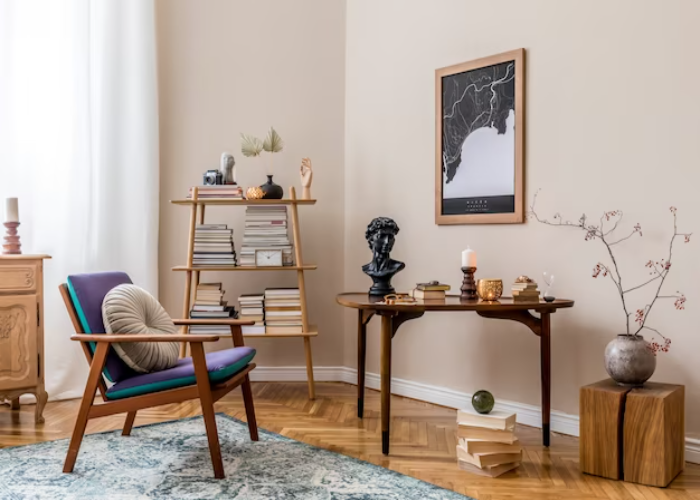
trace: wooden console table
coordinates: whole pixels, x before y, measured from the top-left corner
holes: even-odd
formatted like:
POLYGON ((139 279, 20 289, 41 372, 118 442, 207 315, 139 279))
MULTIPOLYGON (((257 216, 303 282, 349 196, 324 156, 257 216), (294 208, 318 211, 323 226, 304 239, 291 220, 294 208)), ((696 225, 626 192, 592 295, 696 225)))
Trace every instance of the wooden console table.
POLYGON ((551 349, 550 341, 551 327, 551 314, 560 308, 568 308, 574 305, 573 301, 560 299, 550 302, 514 302, 509 298, 502 298, 495 302, 488 302, 477 300, 461 300, 459 296, 448 295, 445 300, 421 301, 410 304, 384 304, 381 297, 374 298, 362 293, 344 293, 337 296, 336 300, 340 305, 358 310, 358 417, 363 418, 366 347, 366 325, 375 314, 381 316, 381 402, 382 450, 384 454, 389 454, 391 358, 392 340, 401 324, 407 321, 421 317, 426 312, 473 311, 486 318, 513 320, 525 324, 540 340, 542 419, 543 445, 549 447, 550 437, 550 377, 551 349), (533 315, 530 311, 539 313, 540 317, 533 315))

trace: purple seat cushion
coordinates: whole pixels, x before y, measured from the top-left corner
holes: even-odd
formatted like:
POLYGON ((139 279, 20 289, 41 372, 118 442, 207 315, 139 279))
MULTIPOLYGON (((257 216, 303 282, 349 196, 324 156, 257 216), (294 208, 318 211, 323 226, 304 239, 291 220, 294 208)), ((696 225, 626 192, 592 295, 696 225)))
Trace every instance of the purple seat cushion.
MULTIPOLYGON (((70 296, 84 332, 90 334, 105 334, 105 329, 102 317, 102 303, 106 294, 113 288, 121 284, 131 284, 132 282, 127 274, 120 272, 102 272, 95 273, 72 275, 68 277, 67 284, 70 296)), ((136 372, 126 365, 110 346, 107 357, 104 372, 105 376, 112 382, 118 382, 134 376, 136 372)), ((94 345, 91 345, 92 350, 94 354, 94 345)))
MULTIPOLYGON (((107 399, 117 399, 152 393, 195 384, 196 380, 192 358, 185 358, 179 360, 175 367, 157 372, 137 375, 117 383, 107 390, 107 399)), ((248 347, 239 347, 210 353, 206 355, 206 360, 210 383, 217 384, 224 382, 246 367, 254 357, 256 353, 255 349, 248 347)))

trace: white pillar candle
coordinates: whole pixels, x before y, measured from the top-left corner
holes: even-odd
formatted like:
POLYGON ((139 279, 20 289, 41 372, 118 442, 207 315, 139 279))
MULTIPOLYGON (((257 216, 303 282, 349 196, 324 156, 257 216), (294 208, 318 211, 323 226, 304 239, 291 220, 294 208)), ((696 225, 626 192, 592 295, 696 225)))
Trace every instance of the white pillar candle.
POLYGON ((7 198, 6 201, 5 218, 5 222, 19 222, 18 209, 18 198, 7 198))
POLYGON ((476 267, 476 253, 468 247, 467 249, 462 251, 462 267, 476 267))

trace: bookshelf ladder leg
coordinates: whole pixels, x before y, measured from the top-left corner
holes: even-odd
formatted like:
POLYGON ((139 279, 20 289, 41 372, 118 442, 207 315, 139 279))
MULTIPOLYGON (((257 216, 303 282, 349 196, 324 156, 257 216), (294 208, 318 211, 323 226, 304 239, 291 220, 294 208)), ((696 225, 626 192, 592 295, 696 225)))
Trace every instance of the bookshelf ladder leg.
MULTIPOLYGON (((295 265, 299 268, 297 275, 302 317, 303 332, 309 332, 308 315, 305 288, 305 281, 303 269, 303 263, 298 213, 297 205, 292 203, 291 208, 293 237, 295 256, 295 265)), ((308 389, 310 399, 315 399, 315 388, 310 337, 304 337, 304 344, 306 364, 308 389)), ((290 198, 296 201, 296 193, 294 187, 290 187, 290 198)))
MULTIPOLYGON (((197 219, 197 212, 198 206, 196 202, 198 198, 198 188, 194 187, 192 195, 193 203, 191 208, 188 247, 187 265, 188 269, 186 273, 186 279, 183 303, 183 310, 182 319, 189 318, 189 313, 191 304, 192 286, 192 278, 199 279, 198 271, 195 278, 191 269, 193 265, 194 242, 194 238, 197 219)), ((181 343, 180 358, 187 356, 187 343, 181 343)), ((180 332, 184 334, 188 333, 188 327, 184 324, 180 332)))

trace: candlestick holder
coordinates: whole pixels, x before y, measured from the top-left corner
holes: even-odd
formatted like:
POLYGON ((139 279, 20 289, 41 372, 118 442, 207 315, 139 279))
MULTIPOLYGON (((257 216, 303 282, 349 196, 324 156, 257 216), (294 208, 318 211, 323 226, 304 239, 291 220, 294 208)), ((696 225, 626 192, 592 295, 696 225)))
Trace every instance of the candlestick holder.
POLYGON ((7 228, 6 234, 4 237, 3 251, 2 253, 6 255, 15 254, 21 254, 21 249, 20 237, 18 234, 17 227, 21 224, 18 222, 6 222, 2 224, 7 228))
POLYGON ((465 300, 477 300, 477 289, 476 284, 474 278, 474 274, 477 268, 475 267, 462 267, 461 269, 464 275, 463 282, 461 288, 460 287, 461 292, 460 299, 465 300))

